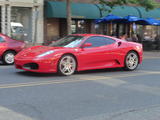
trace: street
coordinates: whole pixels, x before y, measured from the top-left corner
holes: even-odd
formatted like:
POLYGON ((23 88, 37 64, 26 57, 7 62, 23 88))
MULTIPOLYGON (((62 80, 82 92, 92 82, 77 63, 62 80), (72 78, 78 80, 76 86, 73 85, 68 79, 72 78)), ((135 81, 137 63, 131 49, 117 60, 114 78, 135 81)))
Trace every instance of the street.
POLYGON ((146 55, 143 61, 143 64, 139 65, 138 69, 134 71, 124 71, 120 68, 116 69, 111 69, 97 70, 78 72, 71 76, 60 76, 56 74, 43 74, 33 73, 17 70, 12 66, 0 65, 0 120, 154 120, 159 120, 160 118, 160 56, 149 54, 144 54, 146 55))

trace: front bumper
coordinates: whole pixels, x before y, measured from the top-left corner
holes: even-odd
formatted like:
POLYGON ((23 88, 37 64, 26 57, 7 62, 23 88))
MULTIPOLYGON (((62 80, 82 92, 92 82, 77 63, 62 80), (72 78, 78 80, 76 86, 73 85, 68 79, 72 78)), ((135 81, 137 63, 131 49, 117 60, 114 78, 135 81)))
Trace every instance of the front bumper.
POLYGON ((16 59, 15 57, 15 66, 17 69, 21 69, 22 70, 34 72, 47 73, 53 73, 57 72, 57 61, 55 60, 45 59, 41 60, 43 59, 36 60, 38 59, 16 59))

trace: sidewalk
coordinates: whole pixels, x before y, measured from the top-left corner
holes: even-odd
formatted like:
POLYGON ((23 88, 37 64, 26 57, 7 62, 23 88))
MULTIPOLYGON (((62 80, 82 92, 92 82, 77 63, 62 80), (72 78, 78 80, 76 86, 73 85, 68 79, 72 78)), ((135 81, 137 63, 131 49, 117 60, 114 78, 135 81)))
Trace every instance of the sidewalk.
POLYGON ((144 51, 143 55, 144 59, 147 58, 160 58, 160 51, 144 51))
POLYGON ((137 109, 133 110, 135 109, 129 111, 123 112, 125 113, 120 113, 112 116, 106 119, 107 120, 160 120, 160 106, 151 106, 153 107, 136 110, 137 109))
POLYGON ((151 106, 147 108, 148 107, 144 108, 136 109, 132 109, 124 111, 120 111, 115 113, 109 113, 111 114, 106 113, 105 115, 105 113, 96 115, 94 116, 90 116, 77 119, 75 120, 160 120, 160 106, 158 105, 156 106, 151 106))

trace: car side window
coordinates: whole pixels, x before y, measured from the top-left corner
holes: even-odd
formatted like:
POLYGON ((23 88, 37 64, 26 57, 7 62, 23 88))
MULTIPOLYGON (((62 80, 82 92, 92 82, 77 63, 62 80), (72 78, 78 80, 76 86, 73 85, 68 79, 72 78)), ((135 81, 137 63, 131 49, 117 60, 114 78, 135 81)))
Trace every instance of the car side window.
MULTIPOLYGON (((85 43, 92 43, 92 46, 91 47, 97 47, 104 46, 105 45, 105 41, 100 37, 93 36, 95 37, 91 37, 86 40, 85 43)), ((90 47, 86 47, 89 48, 90 48, 90 47)))
POLYGON ((116 41, 110 38, 104 37, 103 37, 106 43, 106 45, 109 45, 115 43, 116 41))
POLYGON ((92 46, 90 47, 86 47, 89 48, 94 47, 98 47, 107 45, 115 43, 115 40, 114 40, 110 38, 97 36, 93 36, 95 37, 91 37, 86 40, 85 43, 92 43, 92 46))
POLYGON ((5 41, 1 36, 0 38, 0 43, 6 42, 5 41))

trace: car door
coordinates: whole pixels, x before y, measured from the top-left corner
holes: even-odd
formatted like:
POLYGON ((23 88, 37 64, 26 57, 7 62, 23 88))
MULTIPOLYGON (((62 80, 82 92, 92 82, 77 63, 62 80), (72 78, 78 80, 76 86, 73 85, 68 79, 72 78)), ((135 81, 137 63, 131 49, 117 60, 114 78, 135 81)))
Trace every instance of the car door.
POLYGON ((115 41, 110 39, 110 42, 108 39, 110 38, 98 36, 93 36, 89 38, 84 42, 84 44, 87 43, 91 43, 92 45, 93 46, 82 48, 81 47, 81 51, 79 55, 79 62, 80 60, 79 65, 80 65, 82 70, 88 69, 101 68, 105 67, 106 66, 110 65, 111 61, 112 60, 114 55, 112 54, 114 50, 113 49, 115 46, 115 41))
POLYGON ((7 46, 7 44, 5 40, 3 39, 5 38, 0 37, 0 57, 2 55, 5 50, 7 46))

